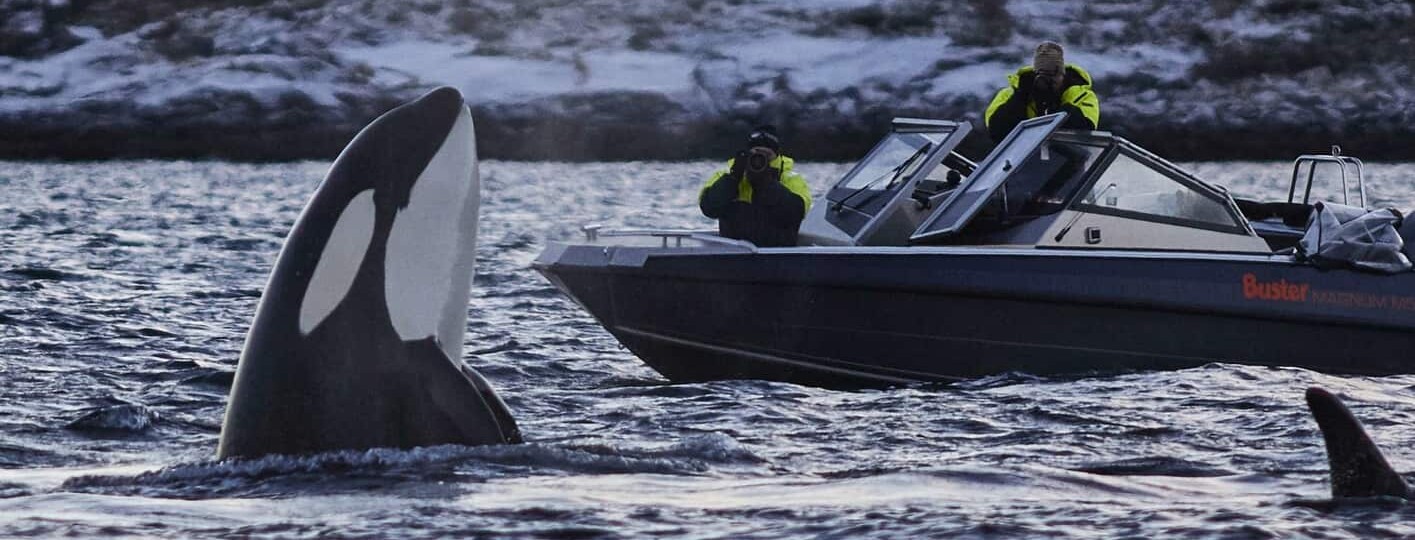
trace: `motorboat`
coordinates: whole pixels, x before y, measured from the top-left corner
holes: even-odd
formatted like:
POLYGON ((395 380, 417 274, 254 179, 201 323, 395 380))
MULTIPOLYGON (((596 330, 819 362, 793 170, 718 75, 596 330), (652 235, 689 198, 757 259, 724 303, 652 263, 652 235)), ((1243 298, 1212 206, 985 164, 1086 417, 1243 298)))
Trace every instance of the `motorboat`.
POLYGON ((1288 200, 1265 202, 1240 198, 1121 137, 1107 132, 1059 130, 1065 113, 1026 120, 977 163, 954 151, 970 130, 967 122, 897 118, 879 143, 811 206, 794 247, 764 248, 706 231, 585 229, 585 240, 550 244, 532 266, 580 305, 632 353, 673 382, 750 378, 845 388, 951 381, 1012 372, 1049 375, 1183 369, 1216 362, 1305 368, 1328 373, 1380 375, 1415 372, 1415 362, 1404 354, 1415 349, 1415 272, 1384 274, 1316 265, 1295 249, 1321 196, 1359 208, 1367 204, 1360 160, 1338 153, 1296 159, 1288 200))

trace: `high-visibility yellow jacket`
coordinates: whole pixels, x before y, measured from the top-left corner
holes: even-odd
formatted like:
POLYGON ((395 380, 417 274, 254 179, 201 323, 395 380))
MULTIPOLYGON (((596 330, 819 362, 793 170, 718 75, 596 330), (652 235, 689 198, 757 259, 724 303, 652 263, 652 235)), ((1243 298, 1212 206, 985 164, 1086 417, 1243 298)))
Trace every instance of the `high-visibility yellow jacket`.
POLYGON ((746 240, 763 247, 795 245, 800 224, 811 204, 811 195, 805 178, 793 170, 795 160, 786 156, 779 156, 770 163, 770 167, 776 171, 777 179, 758 191, 744 175, 736 178, 729 176, 736 158, 728 161, 725 167, 714 172, 699 190, 699 205, 705 216, 719 220, 719 234, 725 237, 746 240))
POLYGON ((1069 113, 1068 119, 1061 127, 1071 129, 1098 129, 1100 116, 1099 100, 1092 88, 1092 78, 1085 70, 1074 64, 1067 64, 1060 98, 1051 111, 1031 95, 1036 70, 1030 66, 1023 67, 1008 76, 1009 86, 998 91, 986 111, 985 120, 988 130, 994 141, 1000 142, 1017 124, 1024 120, 1064 110, 1069 113))

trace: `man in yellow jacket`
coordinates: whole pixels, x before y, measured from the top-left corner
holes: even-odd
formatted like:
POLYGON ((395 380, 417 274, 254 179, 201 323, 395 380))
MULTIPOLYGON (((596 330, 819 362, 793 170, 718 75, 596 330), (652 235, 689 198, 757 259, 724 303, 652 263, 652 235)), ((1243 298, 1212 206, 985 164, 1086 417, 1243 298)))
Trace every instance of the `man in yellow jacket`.
POLYGON ((1092 88, 1092 77, 1079 66, 1065 62, 1061 45, 1048 41, 1040 43, 1035 52, 1032 66, 1023 67, 1008 76, 1009 86, 999 90, 985 112, 985 121, 990 135, 995 142, 1000 142, 1019 123, 1027 119, 1062 111, 1070 113, 1062 128, 1093 130, 1098 128, 1100 113, 1098 98, 1092 88))
POLYGON ((718 220, 720 236, 748 241, 760 247, 796 246, 799 226, 811 204, 809 188, 803 176, 793 171, 794 161, 782 153, 780 141, 773 126, 763 125, 754 129, 748 137, 746 148, 727 163, 726 167, 713 173, 699 192, 699 202, 703 215, 718 220))

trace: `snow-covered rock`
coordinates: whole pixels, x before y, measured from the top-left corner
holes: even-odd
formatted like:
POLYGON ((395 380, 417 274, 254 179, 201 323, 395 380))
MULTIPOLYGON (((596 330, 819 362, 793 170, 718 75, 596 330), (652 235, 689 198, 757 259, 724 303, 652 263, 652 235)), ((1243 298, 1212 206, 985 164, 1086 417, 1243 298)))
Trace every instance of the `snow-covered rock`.
POLYGON ((591 159, 708 157, 727 151, 754 122, 777 122, 799 158, 856 158, 895 114, 963 119, 981 124, 981 111, 1010 71, 1027 62, 1035 42, 1048 38, 1066 43, 1068 59, 1090 70, 1102 99, 1102 127, 1179 158, 1282 157, 1339 143, 1360 156, 1410 159, 1415 110, 1411 55, 1415 18, 1409 1, 1379 0, 1327 3, 1296 0, 960 0, 828 0, 579 0, 214 0, 195 4, 176 0, 0 0, 0 157, 212 156, 251 159, 327 157, 371 117, 436 85, 456 85, 473 105, 484 156, 514 158, 591 159))

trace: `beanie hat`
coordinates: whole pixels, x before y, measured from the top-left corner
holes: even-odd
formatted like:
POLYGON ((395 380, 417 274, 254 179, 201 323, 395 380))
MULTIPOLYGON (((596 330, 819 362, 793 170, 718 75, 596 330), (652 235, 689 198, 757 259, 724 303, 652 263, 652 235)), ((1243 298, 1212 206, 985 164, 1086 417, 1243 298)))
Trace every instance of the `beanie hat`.
POLYGON ((766 147, 778 152, 780 151, 781 145, 774 126, 769 124, 756 126, 749 135, 747 141, 749 147, 766 147))
POLYGON ((1063 73, 1065 63, 1063 55, 1063 49, 1060 44, 1050 41, 1044 41, 1038 45, 1035 51, 1033 62, 1033 67, 1036 72, 1044 76, 1055 76, 1063 73))

